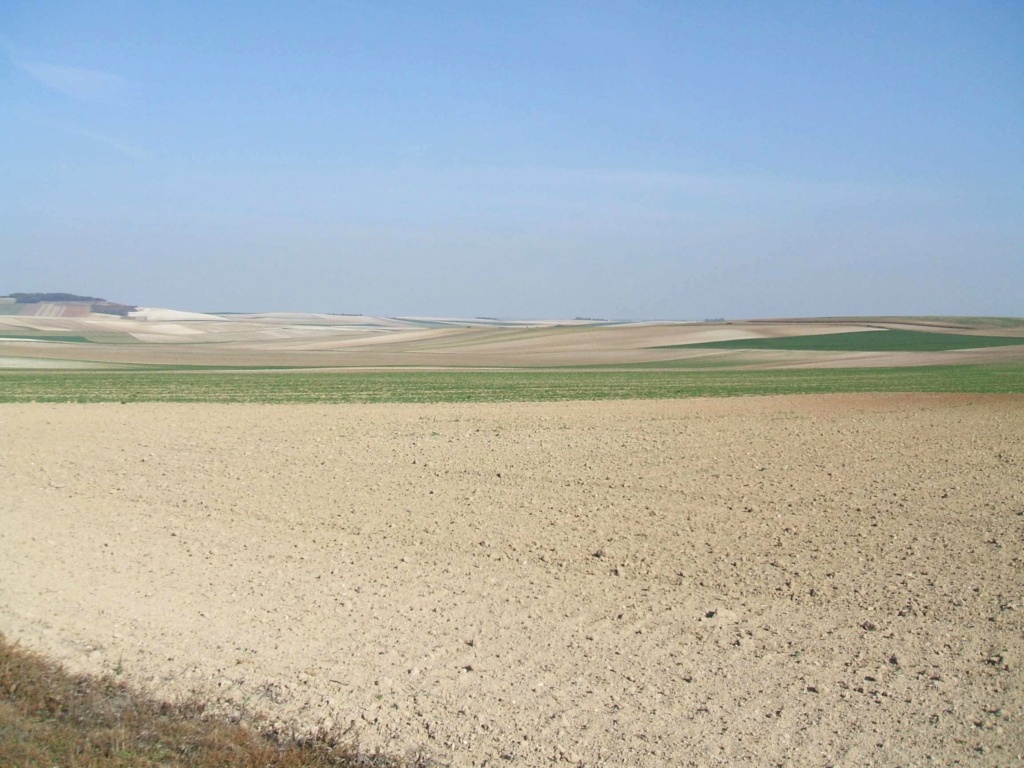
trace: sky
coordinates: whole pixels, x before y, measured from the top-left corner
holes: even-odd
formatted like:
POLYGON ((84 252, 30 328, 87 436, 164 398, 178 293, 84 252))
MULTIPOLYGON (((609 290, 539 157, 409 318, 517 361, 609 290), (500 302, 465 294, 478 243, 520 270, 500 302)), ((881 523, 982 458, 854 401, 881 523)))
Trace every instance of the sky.
POLYGON ((59 291, 94 295, 125 303, 197 311, 303 311, 405 316, 537 318, 687 319, 907 314, 1024 316, 1024 2, 683 2, 362 0, 300 3, 178 0, 6 0, 0 4, 0 292, 59 291))

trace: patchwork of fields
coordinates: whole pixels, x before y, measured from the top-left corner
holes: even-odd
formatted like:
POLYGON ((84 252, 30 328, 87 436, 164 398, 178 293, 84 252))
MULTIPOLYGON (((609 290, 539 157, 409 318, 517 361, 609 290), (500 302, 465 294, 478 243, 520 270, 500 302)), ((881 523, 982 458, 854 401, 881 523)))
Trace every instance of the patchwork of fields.
POLYGON ((937 366, 1024 363, 1024 320, 949 318, 944 325, 930 319, 845 320, 629 323, 435 319, 316 315, 216 315, 142 309, 126 317, 96 314, 86 317, 0 316, 0 368, 103 366, 112 368, 373 369, 514 369, 633 366, 761 369, 937 366))

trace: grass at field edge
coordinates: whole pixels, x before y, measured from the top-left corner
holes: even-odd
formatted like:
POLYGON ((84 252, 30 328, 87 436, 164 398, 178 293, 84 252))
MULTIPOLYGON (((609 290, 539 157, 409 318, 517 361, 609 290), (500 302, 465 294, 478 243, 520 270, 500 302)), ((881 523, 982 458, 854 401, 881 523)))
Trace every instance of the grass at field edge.
POLYGON ((154 700, 111 676, 101 677, 68 674, 62 667, 9 642, 0 633, 0 765, 33 767, 72 766, 79 768, 154 768, 161 765, 182 768, 398 768, 427 765, 418 759, 404 761, 377 754, 362 754, 342 735, 323 731, 303 736, 275 731, 256 717, 230 719, 209 711, 205 704, 196 700, 175 704, 154 700))

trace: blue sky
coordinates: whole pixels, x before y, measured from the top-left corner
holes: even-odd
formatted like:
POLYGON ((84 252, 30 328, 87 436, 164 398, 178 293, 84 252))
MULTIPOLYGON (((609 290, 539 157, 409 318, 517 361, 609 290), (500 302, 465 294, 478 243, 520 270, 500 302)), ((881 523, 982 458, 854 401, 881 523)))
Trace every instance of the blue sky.
POLYGON ((1016 2, 696 3, 670 2, 316 2, 304 3, 8 0, 0 11, 0 291, 73 291, 143 305, 198 310, 303 310, 379 314, 525 317, 700 318, 877 314, 1024 314, 1024 4, 1016 2))

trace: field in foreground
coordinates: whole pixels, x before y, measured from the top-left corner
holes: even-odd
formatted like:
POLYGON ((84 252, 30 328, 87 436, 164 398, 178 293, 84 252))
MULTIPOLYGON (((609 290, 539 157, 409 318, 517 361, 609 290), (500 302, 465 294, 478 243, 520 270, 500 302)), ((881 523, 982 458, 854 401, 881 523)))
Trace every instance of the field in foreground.
POLYGON ((0 408, 0 631, 83 672, 119 672, 162 696, 201 694, 225 712, 260 710, 279 721, 346 729, 368 747, 423 751, 455 765, 584 765, 833 764, 1010 764, 1024 752, 1024 605, 1024 397, 947 395, 848 395, 712 400, 508 404, 276 405, 5 405, 0 408))

